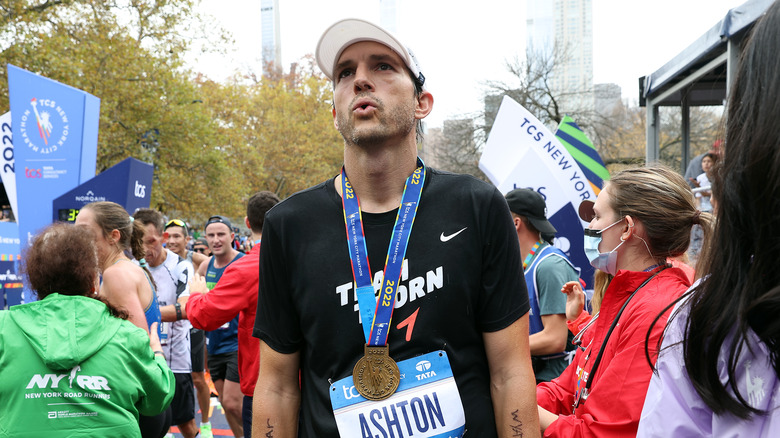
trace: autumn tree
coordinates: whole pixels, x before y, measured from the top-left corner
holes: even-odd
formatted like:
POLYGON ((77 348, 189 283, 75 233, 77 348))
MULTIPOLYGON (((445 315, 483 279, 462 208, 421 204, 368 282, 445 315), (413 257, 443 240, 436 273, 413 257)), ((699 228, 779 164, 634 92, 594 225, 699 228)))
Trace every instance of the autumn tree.
POLYGON ((217 123, 221 141, 219 148, 232 164, 240 185, 255 190, 273 190, 282 198, 320 182, 338 173, 343 157, 343 141, 333 125, 331 109, 332 92, 329 81, 314 71, 313 59, 307 58, 287 74, 259 78, 250 76, 236 77, 225 86, 209 81, 200 81, 200 86, 217 123))
POLYGON ((154 2, 83 0, 26 0, 0 3, 0 33, 6 43, 0 56, 0 75, 3 85, 0 89, 0 110, 8 110, 5 64, 9 63, 83 90, 101 98, 97 167, 99 172, 130 156, 155 165, 152 206, 164 211, 175 207, 183 211, 198 210, 209 204, 218 208, 238 203, 236 190, 227 190, 224 196, 213 199, 204 196, 203 186, 223 185, 222 176, 229 170, 214 146, 216 131, 185 68, 181 56, 188 44, 179 31, 193 19, 191 0, 159 0, 154 2))
MULTIPOLYGON (((101 99, 97 169, 101 171, 130 156, 155 165, 151 207, 199 223, 213 211, 233 217, 243 217, 246 198, 260 189, 275 190, 282 198, 337 174, 342 160, 343 143, 332 123, 330 83, 316 71, 310 57, 284 74, 280 68, 269 78, 239 73, 222 85, 186 68, 183 57, 192 41, 192 30, 207 27, 203 18, 193 13, 193 0, 159 0, 152 2, 133 0, 27 0, 11 2, 0 1, 0 35, 6 43, 2 47, 0 76, 5 83, 5 63, 13 64, 91 93, 101 99)), ((218 49, 230 40, 227 35, 213 28, 209 45, 218 49)), ((7 110, 7 86, 1 86, 0 111, 7 110)), ((193 38, 203 38, 205 30, 193 38)))

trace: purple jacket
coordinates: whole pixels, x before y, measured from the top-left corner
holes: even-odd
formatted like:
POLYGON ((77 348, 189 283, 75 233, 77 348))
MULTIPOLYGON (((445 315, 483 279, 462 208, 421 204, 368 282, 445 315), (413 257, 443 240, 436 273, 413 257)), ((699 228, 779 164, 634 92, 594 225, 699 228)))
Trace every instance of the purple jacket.
MULTIPOLYGON (((753 416, 746 420, 727 414, 716 416, 697 394, 688 377, 684 364, 681 341, 688 311, 687 305, 669 322, 663 343, 662 351, 656 364, 658 372, 651 379, 639 424, 638 437, 699 437, 703 436, 726 437, 780 437, 780 383, 771 365, 767 348, 752 331, 749 339, 750 349, 744 347, 736 365, 737 387, 740 393, 753 407, 770 412, 765 415, 753 416)), ((721 382, 727 382, 727 358, 722 349, 718 365, 721 382)), ((730 345, 734 336, 728 336, 723 345, 730 345)))

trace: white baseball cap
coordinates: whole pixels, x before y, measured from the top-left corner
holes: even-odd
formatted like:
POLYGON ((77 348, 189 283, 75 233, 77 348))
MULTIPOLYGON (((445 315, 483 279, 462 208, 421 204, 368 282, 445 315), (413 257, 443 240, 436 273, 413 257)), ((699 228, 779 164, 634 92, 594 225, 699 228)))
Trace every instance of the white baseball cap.
POLYGON ((390 48, 399 55, 411 72, 424 87, 425 78, 421 71, 419 64, 411 50, 403 44, 389 32, 370 22, 359 19, 345 19, 337 22, 325 30, 318 43, 315 54, 318 65, 325 75, 332 81, 336 64, 342 53, 347 47, 358 42, 367 41, 372 41, 380 43, 390 48))

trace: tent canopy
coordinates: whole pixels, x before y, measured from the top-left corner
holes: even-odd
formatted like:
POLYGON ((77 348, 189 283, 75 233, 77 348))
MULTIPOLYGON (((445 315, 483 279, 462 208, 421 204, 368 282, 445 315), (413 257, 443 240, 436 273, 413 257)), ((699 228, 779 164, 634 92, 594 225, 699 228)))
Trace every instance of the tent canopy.
POLYGON ((721 20, 685 49, 652 74, 639 78, 639 90, 640 106, 647 107, 647 130, 646 159, 648 163, 658 161, 659 151, 659 139, 658 106, 679 106, 683 110, 682 127, 683 139, 682 160, 683 170, 689 160, 689 107, 694 106, 723 105, 736 68, 743 39, 755 22, 772 4, 773 0, 750 0, 731 10, 721 20))

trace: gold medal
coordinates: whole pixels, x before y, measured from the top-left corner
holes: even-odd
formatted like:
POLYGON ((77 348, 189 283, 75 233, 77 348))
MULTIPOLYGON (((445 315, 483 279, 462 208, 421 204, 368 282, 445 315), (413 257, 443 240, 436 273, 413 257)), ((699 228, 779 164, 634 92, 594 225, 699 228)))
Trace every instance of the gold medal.
POLYGON ((368 400, 376 401, 383 400, 389 397, 397 390, 400 380, 400 374, 398 366, 395 362, 389 355, 389 348, 387 345, 383 346, 370 346, 366 344, 364 352, 364 357, 358 360, 353 369, 353 382, 359 394, 368 400))

